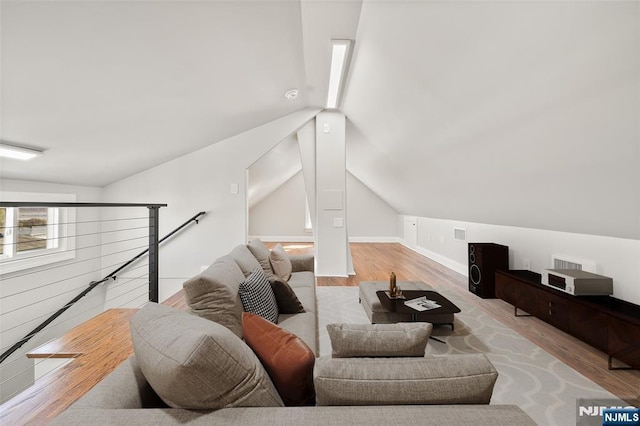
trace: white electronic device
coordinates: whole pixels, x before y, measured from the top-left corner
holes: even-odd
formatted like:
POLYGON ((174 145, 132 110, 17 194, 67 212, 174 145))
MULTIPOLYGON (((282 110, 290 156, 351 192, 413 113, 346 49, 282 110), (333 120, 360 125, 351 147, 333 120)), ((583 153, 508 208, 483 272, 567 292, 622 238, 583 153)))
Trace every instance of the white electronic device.
POLYGON ((576 269, 547 269, 543 271, 541 282, 545 285, 560 290, 569 294, 578 296, 595 295, 613 295, 613 282, 612 278, 576 269))

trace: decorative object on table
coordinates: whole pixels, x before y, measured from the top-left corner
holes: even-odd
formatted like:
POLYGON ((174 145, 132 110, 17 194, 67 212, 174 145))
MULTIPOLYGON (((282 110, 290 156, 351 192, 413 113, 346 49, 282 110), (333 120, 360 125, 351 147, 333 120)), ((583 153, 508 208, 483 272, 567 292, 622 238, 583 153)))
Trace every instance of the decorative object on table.
POLYGON ((397 289, 396 276, 394 272, 390 272, 389 289, 389 296, 393 298, 397 297, 397 289))

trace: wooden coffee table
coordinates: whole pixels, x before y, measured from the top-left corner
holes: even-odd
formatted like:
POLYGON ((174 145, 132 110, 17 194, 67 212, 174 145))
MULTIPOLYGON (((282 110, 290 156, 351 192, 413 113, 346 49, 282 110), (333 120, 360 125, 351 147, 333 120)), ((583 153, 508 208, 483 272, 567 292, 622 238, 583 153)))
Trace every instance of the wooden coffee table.
POLYGON ((449 300, 437 292, 433 291, 419 290, 407 290, 402 292, 404 298, 390 298, 386 291, 375 291, 378 297, 382 306, 390 312, 406 314, 410 314, 411 321, 415 321, 428 322, 437 325, 443 324, 450 325, 452 330, 454 329, 454 314, 462 311, 449 300), (404 304, 405 301, 417 298, 424 296, 429 300, 432 300, 438 303, 441 307, 423 311, 418 311, 404 304))

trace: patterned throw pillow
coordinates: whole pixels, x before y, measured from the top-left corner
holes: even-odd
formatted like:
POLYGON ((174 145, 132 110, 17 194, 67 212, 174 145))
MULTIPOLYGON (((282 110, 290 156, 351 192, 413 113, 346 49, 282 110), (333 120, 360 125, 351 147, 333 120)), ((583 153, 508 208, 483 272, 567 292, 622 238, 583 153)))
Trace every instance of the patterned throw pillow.
POLYGON ((279 313, 276 299, 270 284, 261 267, 254 270, 239 287, 239 294, 245 311, 256 314, 274 323, 277 323, 279 313))

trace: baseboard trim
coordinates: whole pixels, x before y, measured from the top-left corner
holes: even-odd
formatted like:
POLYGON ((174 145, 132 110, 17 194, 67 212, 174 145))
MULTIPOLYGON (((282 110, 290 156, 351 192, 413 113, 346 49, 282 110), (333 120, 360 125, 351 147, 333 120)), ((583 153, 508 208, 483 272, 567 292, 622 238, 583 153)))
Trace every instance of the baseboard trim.
POLYGON ((443 265, 444 266, 457 272, 466 277, 468 277, 468 273, 467 266, 462 264, 447 257, 439 254, 432 251, 419 246, 413 247, 406 244, 406 241, 400 239, 400 243, 407 248, 432 260, 443 265))
MULTIPOLYGON (((313 236, 248 236, 249 240, 258 238, 265 242, 314 242, 313 236)), ((398 237, 349 237, 349 242, 358 243, 403 243, 402 239, 398 237)))
POLYGON ((403 240, 398 237, 349 237, 349 242, 352 243, 401 243, 403 240))
POLYGON ((313 243, 314 241, 313 236, 248 236, 249 240, 258 239, 262 240, 264 242, 282 242, 303 243, 313 243))

